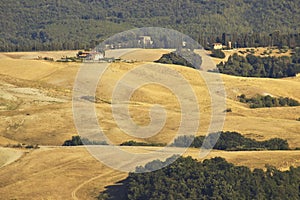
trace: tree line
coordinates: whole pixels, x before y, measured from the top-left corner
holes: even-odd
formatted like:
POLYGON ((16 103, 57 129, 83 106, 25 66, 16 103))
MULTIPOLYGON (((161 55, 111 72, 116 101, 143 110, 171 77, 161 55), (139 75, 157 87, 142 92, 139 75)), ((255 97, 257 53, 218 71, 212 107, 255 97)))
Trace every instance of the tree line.
POLYGON ((238 96, 240 102, 249 104, 250 106, 250 108, 254 108, 271 107, 275 107, 294 106, 300 106, 300 104, 298 101, 291 98, 285 97, 278 97, 280 98, 273 97, 269 95, 264 96, 260 95, 256 95, 255 97, 247 98, 246 95, 242 94, 243 95, 238 96))
POLYGON ((153 143, 155 142, 150 143, 142 142, 138 142, 131 140, 129 141, 127 141, 120 144, 120 146, 166 146, 166 144, 164 143, 153 143))
MULTIPOLYGON (((207 136, 195 136, 185 135, 177 137, 174 141, 170 146, 177 147, 189 147, 209 149, 212 148, 212 149, 228 151, 246 151, 253 150, 251 151, 260 150, 290 150, 287 140, 282 139, 278 138, 273 138, 268 140, 262 141, 258 141, 254 139, 248 138, 237 132, 229 132, 231 131, 223 132, 218 133, 211 133, 207 136)), ((124 142, 119 146, 168 146, 164 143, 155 143, 137 142, 132 140, 130 141, 124 142)))
POLYGON ((300 49, 296 48, 294 53, 291 57, 285 56, 278 57, 272 56, 263 57, 254 55, 249 53, 246 57, 241 56, 236 53, 230 56, 226 62, 222 62, 217 65, 219 72, 221 73, 238 76, 249 77, 261 77, 276 78, 291 77, 295 75, 300 72, 300 49))
POLYGON ((214 199, 241 199, 250 200, 273 199, 283 199, 296 200, 300 198, 300 167, 292 167, 287 171, 280 171, 272 166, 266 165, 266 170, 258 169, 251 170, 247 167, 243 166, 236 166, 219 157, 214 158, 200 162, 190 157, 180 157, 175 161, 175 156, 166 160, 165 162, 158 160, 149 163, 143 167, 138 167, 136 171, 149 173, 130 173, 128 177, 123 181, 122 192, 123 196, 118 195, 115 191, 119 191, 121 186, 115 186, 115 188, 110 188, 99 196, 99 199, 125 199, 129 200, 150 199, 161 200, 168 199, 172 200, 178 199, 193 200, 197 199, 201 200, 214 199), (158 171, 151 171, 158 166, 166 166, 158 171))
POLYGON ((261 150, 288 150, 289 146, 287 140, 282 139, 278 138, 273 138, 268 140, 262 141, 258 141, 244 136, 237 132, 233 132, 227 131, 228 132, 212 133, 207 136, 196 136, 198 137, 190 136, 180 136, 174 140, 172 146, 179 147, 191 147, 208 149, 212 148, 213 149, 229 151, 238 151, 261 150))

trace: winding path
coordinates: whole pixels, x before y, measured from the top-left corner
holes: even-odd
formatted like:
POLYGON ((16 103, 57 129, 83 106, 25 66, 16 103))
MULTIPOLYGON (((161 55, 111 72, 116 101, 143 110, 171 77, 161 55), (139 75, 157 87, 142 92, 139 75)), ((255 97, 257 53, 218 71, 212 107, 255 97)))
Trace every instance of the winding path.
POLYGON ((112 173, 114 171, 109 170, 109 171, 103 174, 101 174, 90 179, 77 186, 72 192, 71 195, 73 200, 79 200, 77 196, 76 195, 76 194, 82 187, 91 182, 97 179, 108 175, 112 173))
POLYGON ((8 165, 20 159, 24 154, 22 151, 20 151, 13 149, 4 148, 0 147, 0 170, 3 167, 8 165))

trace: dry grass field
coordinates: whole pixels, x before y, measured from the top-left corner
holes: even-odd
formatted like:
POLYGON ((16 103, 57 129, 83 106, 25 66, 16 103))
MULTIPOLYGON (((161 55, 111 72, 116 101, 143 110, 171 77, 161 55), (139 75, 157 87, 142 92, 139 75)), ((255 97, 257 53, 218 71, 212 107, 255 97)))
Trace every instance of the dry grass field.
MULTIPOLYGON (((76 51, 64 52, 5 53, 0 53, 0 146, 20 143, 59 146, 76 134, 72 110, 72 91, 76 75, 81 65, 77 63, 60 63, 38 60, 34 60, 37 56, 59 58, 65 55, 74 56, 76 51)), ((0 149, 0 199, 94 199, 105 187, 125 178, 127 174, 109 168, 94 159, 84 148, 43 147, 35 150, 0 149)), ((300 77, 281 79, 246 78, 221 75, 227 94, 226 102, 227 108, 231 108, 232 112, 226 114, 223 131, 237 131, 257 140, 263 140, 278 137, 288 140, 290 147, 300 147, 300 122, 296 120, 300 117, 300 107, 265 108, 251 109, 246 105, 239 102, 237 96, 243 94, 250 96, 257 94, 269 94, 273 96, 290 97, 300 101, 300 77)), ((166 50, 135 50, 122 56, 123 59, 138 61, 133 63, 114 63, 109 66, 99 82, 96 96, 101 100, 95 105, 99 122, 106 136, 114 143, 118 144, 129 140, 170 143, 180 124, 180 105, 175 95, 166 88, 158 85, 146 85, 135 91, 128 104, 131 117, 133 121, 140 125, 146 125, 150 123, 149 110, 153 104, 163 104, 167 114, 166 124, 158 134, 152 137, 144 139, 138 139, 125 133, 119 128, 114 119, 111 111, 112 93, 117 82, 128 72, 142 65, 151 66, 153 60, 157 60, 166 50)), ((252 168, 270 164, 282 169, 288 169, 289 165, 300 166, 300 151, 289 151, 271 152, 267 151, 249 152, 225 152, 215 151, 207 157, 221 156, 238 165, 246 165, 252 168)), ((191 85, 197 96, 201 119, 197 134, 202 135, 207 133, 211 115, 211 103, 209 94, 203 78, 206 74, 200 74, 195 70, 172 65, 165 65, 170 68, 180 72, 191 85)), ((143 76, 155 76, 158 72, 151 70, 145 70, 143 76)), ((151 151, 151 148, 142 147, 128 150, 142 152, 151 151)), ((186 154, 197 158, 198 150, 190 149, 186 154)), ((171 79, 170 75, 164 74, 166 79, 171 79)), ((137 80, 141 75, 135 74, 137 80)))
POLYGON ((0 147, 0 168, 1 168, 12 163, 16 160, 20 158, 23 154, 23 152, 19 150, 7 148, 0 147))
POLYGON ((127 53, 121 57, 122 59, 127 60, 132 60, 139 61, 150 62, 158 60, 164 54, 166 54, 170 52, 170 50, 158 49, 139 49, 132 51, 128 53, 127 53))
POLYGON ((97 197, 100 191, 104 189, 105 186, 121 179, 125 178, 127 174, 109 168, 97 161, 83 148, 43 148, 33 151, 25 152, 25 156, 19 160, 5 167, 1 168, 0 199, 83 199, 93 199, 97 197), (93 181, 95 177, 99 177, 93 181), (88 182, 90 179, 91 183, 88 182))

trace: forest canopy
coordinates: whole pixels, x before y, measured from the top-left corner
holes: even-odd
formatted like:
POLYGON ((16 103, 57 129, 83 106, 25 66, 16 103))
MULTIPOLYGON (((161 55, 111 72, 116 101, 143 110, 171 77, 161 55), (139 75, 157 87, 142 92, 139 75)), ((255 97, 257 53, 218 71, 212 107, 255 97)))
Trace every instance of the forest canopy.
MULTIPOLYGON (((126 199, 130 200, 147 199, 163 200, 166 199, 182 199, 193 200, 197 199, 201 200, 214 199, 244 199, 248 200, 257 199, 299 199, 300 193, 300 168, 291 167, 288 171, 283 172, 271 166, 266 166, 266 171, 259 169, 254 169, 252 172, 248 167, 240 166, 235 166, 224 159, 219 157, 214 158, 200 162, 190 157, 180 157, 173 163, 157 171, 151 171, 153 166, 159 165, 164 166, 175 158, 169 158, 164 162, 157 160, 149 163, 144 167, 137 167, 138 172, 147 171, 149 173, 130 173, 126 180, 123 181, 124 186, 122 192, 123 196, 117 196, 111 188, 100 195, 98 199, 126 199)), ((114 191, 121 189, 117 185, 114 191)))
POLYGON ((42 0, 38 1, 30 0, 18 0, 14 1, 5 1, 0 8, 0 28, 0 51, 48 50, 93 48, 100 42, 116 33, 134 28, 145 27, 158 27, 171 28, 187 34, 204 46, 216 42, 220 42, 225 45, 231 40, 233 47, 280 46, 288 46, 292 48, 300 45, 300 20, 300 5, 298 1, 294 0, 283 1, 279 0, 264 1, 258 0, 229 0, 225 1, 219 0, 178 0, 174 1, 146 0, 142 1, 138 0, 125 1, 121 0, 112 0, 108 1, 98 0, 42 0))

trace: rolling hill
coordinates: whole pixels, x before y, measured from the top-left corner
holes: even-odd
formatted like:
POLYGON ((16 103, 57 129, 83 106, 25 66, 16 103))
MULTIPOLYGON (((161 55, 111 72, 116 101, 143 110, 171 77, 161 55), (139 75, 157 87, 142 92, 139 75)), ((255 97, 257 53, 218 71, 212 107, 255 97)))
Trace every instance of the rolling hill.
MULTIPOLYGON (((52 145, 59 145, 76 133, 72 117, 71 97, 74 80, 80 64, 64 64, 52 62, 30 60, 19 58, 11 58, 2 53, 1 64, 1 90, 2 94, 1 99, 2 110, 1 114, 1 136, 8 139, 31 144, 52 145)), ((236 131, 247 134, 258 139, 268 139, 272 137, 281 137, 288 140, 292 148, 296 147, 299 142, 299 128, 297 119, 300 115, 299 107, 249 109, 247 105, 239 102, 236 96, 243 94, 250 96, 257 94, 289 97, 299 101, 299 77, 282 79, 245 78, 222 75, 227 95, 227 107, 231 108, 233 112, 227 114, 224 129, 230 131, 236 131)), ((159 103, 166 107, 169 119, 161 134, 153 138, 149 138, 148 141, 167 142, 172 138, 174 130, 177 130, 177 123, 180 118, 179 105, 175 97, 162 87, 149 85, 139 89, 132 95, 130 109, 134 121, 141 125, 149 124, 148 110, 151 105, 159 103)), ((111 95, 115 84, 126 72, 142 64, 151 65, 151 63, 141 61, 134 63, 115 63, 110 66, 100 81, 96 96, 102 100, 96 104, 98 118, 108 136, 117 144, 134 138, 130 137, 122 132, 115 123, 110 109, 111 95)), ((211 113, 208 93, 201 76, 193 70, 171 65, 167 65, 183 74, 196 92, 202 116, 201 120, 202 124, 197 134, 204 134, 208 128, 208 123, 211 113)), ((136 50, 136 60, 142 60, 141 53, 136 50)), ((134 54, 130 53, 123 56, 132 59, 134 54)), ((159 49, 157 58, 163 53, 159 49)), ((145 58, 148 62, 150 58, 145 54, 145 58)))
MULTIPOLYGON (((20 143, 29 144, 39 144, 42 148, 33 150, 15 149, 8 148, 0 149, 0 165, 9 164, 0 168, 0 199, 44 198, 53 199, 95 199, 106 187, 124 179, 128 174, 110 168, 99 162, 89 154, 84 147, 60 147, 64 141, 69 139, 76 134, 72 110, 72 91, 77 72, 82 65, 78 63, 61 63, 38 60, 33 59, 39 56, 57 57, 75 54, 75 52, 60 52, 0 53, 0 142, 1 146, 20 143)), ((299 76, 291 78, 277 79, 235 77, 227 75, 221 75, 227 93, 226 104, 233 111, 227 113, 223 131, 237 131, 248 137, 263 140, 277 137, 286 139, 292 148, 299 147, 300 139, 300 130, 299 125, 300 107, 289 107, 250 109, 247 105, 239 102, 237 95, 244 94, 251 96, 257 94, 290 97, 300 101, 300 81, 299 76)), ((133 121, 140 125, 147 125, 150 121, 149 110, 153 104, 161 104, 166 108, 167 120, 165 125, 157 135, 144 139, 138 138, 125 134, 116 123, 112 115, 111 106, 112 100, 111 95, 115 85, 126 73, 142 65, 152 66, 154 61, 169 50, 154 50, 136 49, 123 55, 124 60, 137 60, 133 63, 117 62, 111 64, 105 72, 98 84, 96 96, 99 100, 95 105, 98 119, 106 135, 113 143, 118 144, 130 140, 145 142, 170 142, 178 129, 180 121, 180 105, 175 95, 166 88, 155 84, 145 85, 134 92, 129 103, 129 110, 133 121)), ((233 152, 213 151, 207 158, 220 156, 237 165, 245 165, 251 168, 264 168, 265 164, 271 164, 285 171, 290 166, 300 166, 299 159, 300 151, 279 151, 233 152)), ((181 73, 191 85, 197 96, 197 102, 200 106, 201 116, 200 126, 197 132, 198 135, 206 134, 211 116, 211 104, 208 92, 203 78, 196 70, 174 65, 166 65, 158 64, 175 70, 181 73)), ((157 150, 157 147, 121 147, 130 152, 145 153, 157 150)), ((190 148, 185 154, 198 158, 199 150, 190 148)), ((152 76, 157 74, 152 70, 145 70, 142 76, 152 76)), ((170 74, 164 74, 165 79, 171 78, 170 74)), ((134 74, 137 80, 139 74, 134 74)))

